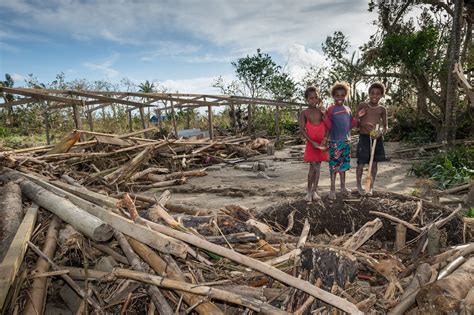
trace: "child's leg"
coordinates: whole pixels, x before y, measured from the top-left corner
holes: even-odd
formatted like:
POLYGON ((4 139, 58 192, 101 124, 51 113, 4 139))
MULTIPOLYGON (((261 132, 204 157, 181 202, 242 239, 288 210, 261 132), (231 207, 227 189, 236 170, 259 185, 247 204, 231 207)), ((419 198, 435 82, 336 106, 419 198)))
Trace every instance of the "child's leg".
POLYGON ((314 162, 314 178, 312 190, 312 194, 311 195, 313 200, 319 200, 320 198, 320 197, 317 193, 318 186, 320 174, 320 170, 321 162, 314 162))
POLYGON ((336 199, 335 184, 336 176, 337 172, 335 171, 330 171, 331 189, 330 187, 329 199, 334 200, 336 199))
POLYGON ((357 164, 356 173, 357 190, 360 195, 364 195, 365 193, 364 189, 362 187, 362 180, 364 164, 357 164))
POLYGON ((371 185, 370 189, 372 190, 374 186, 374 184, 376 177, 378 169, 378 162, 375 162, 374 160, 372 167, 371 173, 372 177, 371 185))
POLYGON ((308 179, 307 190, 307 194, 305 198, 306 200, 311 201, 314 184, 314 179, 315 173, 314 166, 314 162, 310 162, 309 165, 308 179))
POLYGON ((345 184, 345 178, 346 172, 345 171, 341 171, 339 172, 340 176, 340 181, 341 193, 346 194, 350 194, 350 191, 346 189, 345 184))

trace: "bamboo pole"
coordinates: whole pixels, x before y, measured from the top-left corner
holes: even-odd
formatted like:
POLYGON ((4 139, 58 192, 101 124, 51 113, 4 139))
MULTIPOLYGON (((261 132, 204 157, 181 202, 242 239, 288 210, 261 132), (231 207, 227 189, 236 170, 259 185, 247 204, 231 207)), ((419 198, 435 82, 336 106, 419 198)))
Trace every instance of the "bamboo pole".
POLYGON ((268 275, 280 281, 303 291, 323 301, 351 314, 362 314, 354 304, 342 298, 318 288, 307 281, 298 279, 276 268, 270 266, 265 263, 220 246, 216 245, 191 234, 187 234, 162 225, 147 221, 147 223, 151 228, 164 234, 217 254, 232 260, 236 262, 268 275))
POLYGON ((187 283, 145 273, 118 268, 115 268, 110 275, 119 278, 133 279, 139 281, 170 289, 174 289, 191 293, 210 297, 216 299, 244 306, 255 311, 260 312, 263 314, 276 314, 287 315, 288 313, 254 298, 242 296, 234 293, 217 289, 213 287, 203 286, 187 283))
MULTIPOLYGON (((174 261, 170 256, 166 256, 168 261, 165 261, 151 249, 144 244, 137 241, 131 238, 127 238, 134 251, 158 274, 162 275, 166 274, 170 279, 185 282, 185 279, 181 271, 174 261)), ((200 314, 206 315, 209 314, 223 314, 223 312, 215 305, 209 302, 205 302, 196 306, 196 311, 200 314)), ((177 291, 178 294, 182 294, 185 302, 189 305, 193 305, 202 299, 201 298, 187 292, 177 291)))
MULTIPOLYGON (((28 296, 23 314, 30 315, 42 314, 44 310, 47 284, 47 277, 39 277, 34 279, 28 292, 28 296)), ((43 251, 51 260, 54 256, 57 242, 58 230, 60 223, 60 219, 55 215, 49 226, 43 248, 43 251)), ((37 274, 48 272, 50 266, 48 262, 42 258, 38 258, 34 272, 37 274)))
MULTIPOLYGON (((140 259, 133 250, 124 235, 115 229, 114 233, 114 237, 116 238, 129 262, 130 266, 135 270, 140 272, 144 272, 146 271, 142 264, 140 259)), ((174 313, 161 292, 156 285, 149 285, 147 288, 148 293, 149 293, 152 300, 160 314, 168 315, 172 315, 174 313)))

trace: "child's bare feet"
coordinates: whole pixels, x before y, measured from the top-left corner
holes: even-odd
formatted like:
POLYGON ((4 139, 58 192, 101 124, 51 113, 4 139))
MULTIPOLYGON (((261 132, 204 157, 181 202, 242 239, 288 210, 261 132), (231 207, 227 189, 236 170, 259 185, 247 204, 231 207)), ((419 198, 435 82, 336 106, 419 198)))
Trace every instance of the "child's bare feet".
POLYGON ((331 200, 335 200, 336 199, 336 195, 335 191, 330 191, 329 196, 328 194, 328 198, 331 200))
POLYGON ((304 200, 310 202, 312 201, 312 197, 310 193, 308 192, 305 197, 304 200))
POLYGON ((321 200, 321 197, 315 192, 313 192, 312 199, 312 201, 317 201, 321 200))
POLYGON ((344 187, 345 188, 341 188, 341 193, 345 196, 349 196, 351 193, 351 191, 344 187))
POLYGON ((368 196, 372 196, 373 194, 373 192, 371 188, 366 194, 368 196))
POLYGON ((360 196, 364 196, 366 194, 365 190, 361 187, 357 187, 357 191, 360 196))

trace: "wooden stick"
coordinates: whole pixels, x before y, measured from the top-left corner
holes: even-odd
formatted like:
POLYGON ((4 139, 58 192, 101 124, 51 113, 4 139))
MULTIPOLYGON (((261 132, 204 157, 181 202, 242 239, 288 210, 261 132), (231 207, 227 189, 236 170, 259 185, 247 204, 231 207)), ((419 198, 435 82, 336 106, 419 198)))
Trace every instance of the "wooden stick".
MULTIPOLYGON (((364 184, 365 192, 368 193, 371 191, 371 187, 373 182, 372 169, 373 161, 375 153, 376 143, 377 143, 377 139, 376 137, 373 141, 368 169, 368 173, 364 184)), ((378 130, 379 126, 379 124, 376 124, 375 130, 378 130)))
POLYGON ((372 221, 370 221, 365 224, 344 243, 343 247, 348 248, 353 250, 357 250, 361 246, 374 234, 384 225, 378 217, 372 221))
POLYGON ((405 247, 406 239, 406 228, 403 224, 399 223, 396 226, 396 230, 395 247, 395 251, 397 251, 397 252, 401 250, 405 247))
POLYGON ((125 264, 127 264, 129 263, 126 257, 123 256, 118 253, 108 246, 103 244, 99 244, 94 242, 91 242, 91 245, 95 248, 112 257, 118 262, 125 264))
MULTIPOLYGON (((86 299, 90 305, 94 307, 97 311, 102 312, 101 306, 95 301, 80 287, 66 274, 62 274, 61 276, 70 287, 78 294, 84 299, 86 299)), ((37 247, 32 243, 30 241, 26 241, 31 249, 39 256, 47 261, 50 265, 52 269, 56 271, 60 270, 58 266, 46 255, 37 247)))
POLYGON ((424 230, 422 229, 417 227, 412 224, 400 219, 388 214, 381 212, 373 211, 369 211, 369 213, 375 215, 383 217, 395 222, 403 224, 403 225, 412 230, 418 233, 420 233, 424 230))
POLYGON ((145 273, 128 270, 119 268, 115 268, 110 275, 119 278, 123 278, 132 279, 170 289, 175 289, 181 291, 185 291, 194 294, 206 296, 216 299, 244 306, 255 311, 260 312, 263 314, 288 314, 288 313, 254 298, 240 296, 236 294, 211 287, 187 283, 145 273))
MULTIPOLYGON (((130 265, 133 269, 141 272, 145 272, 140 259, 133 250, 124 235, 115 229, 114 233, 114 237, 116 238, 125 254, 128 260, 130 265)), ((171 308, 158 288, 153 285, 149 285, 147 290, 160 314, 170 315, 174 314, 171 308)))
POLYGON ((107 175, 103 178, 108 181, 112 184, 119 182, 125 181, 132 176, 135 171, 142 165, 140 164, 146 163, 150 157, 150 153, 152 149, 151 147, 147 147, 138 154, 131 160, 112 173, 107 175))
MULTIPOLYGON (((171 257, 167 255, 167 261, 165 261, 147 246, 131 238, 127 238, 134 251, 158 274, 162 275, 166 274, 170 279, 185 282, 185 279, 180 269, 171 257)), ((196 311, 200 314, 204 315, 211 314, 223 314, 223 312, 215 305, 209 302, 205 302, 200 304, 196 307, 196 311)), ((201 297, 182 291, 177 291, 177 293, 182 295, 184 300, 188 305, 192 305, 199 301, 201 297)))
POLYGON ((30 238, 34 228, 38 211, 38 205, 34 204, 29 207, 25 216, 19 227, 15 236, 12 241, 8 250, 0 266, 0 311, 4 310, 4 305, 7 295, 20 267, 27 249, 27 243, 30 238))
POLYGON ((325 302, 343 310, 351 314, 362 314, 353 303, 351 303, 344 299, 318 288, 307 281, 301 280, 291 276, 280 270, 270 266, 262 262, 243 255, 218 245, 213 244, 194 235, 184 233, 162 225, 151 222, 149 222, 149 226, 154 226, 154 229, 164 234, 186 242, 198 247, 212 252, 227 258, 268 275, 280 281, 303 291, 325 302))
MULTIPOLYGON (((43 277, 34 280, 28 292, 28 298, 26 302, 23 314, 29 315, 38 314, 42 314, 44 309, 45 300, 47 284, 48 279, 43 277)), ((43 252, 48 258, 53 259, 57 243, 58 230, 61 220, 56 216, 54 216, 48 228, 43 248, 43 252)), ((44 259, 40 257, 37 261, 34 272, 42 274, 49 270, 49 263, 44 259)))

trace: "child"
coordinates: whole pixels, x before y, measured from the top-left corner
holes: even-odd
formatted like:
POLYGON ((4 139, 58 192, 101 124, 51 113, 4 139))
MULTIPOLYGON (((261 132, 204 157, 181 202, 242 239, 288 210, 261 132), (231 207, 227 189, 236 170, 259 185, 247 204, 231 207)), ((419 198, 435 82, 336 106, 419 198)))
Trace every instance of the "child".
POLYGON ((328 154, 326 145, 328 130, 324 120, 324 115, 322 110, 318 106, 320 100, 317 89, 312 86, 307 88, 304 95, 309 107, 303 111, 300 116, 299 122, 301 133, 307 141, 304 156, 304 161, 309 162, 310 166, 308 176, 308 182, 306 200, 310 201, 315 201, 320 199, 317 190, 319 179, 321 161, 328 161, 328 154))
POLYGON ((381 124, 383 127, 383 134, 385 134, 388 128, 386 107, 379 105, 379 101, 384 95, 385 91, 385 87, 382 83, 376 82, 369 86, 369 103, 361 103, 358 108, 359 128, 360 135, 357 150, 357 169, 356 173, 357 189, 360 195, 364 195, 365 191, 362 187, 362 178, 364 165, 369 164, 372 144, 372 138, 377 138, 374 154, 373 163, 371 172, 372 180, 370 190, 367 194, 372 195, 372 190, 377 172, 377 165, 379 161, 385 161, 385 156, 384 147, 382 134, 377 130, 375 128, 377 124, 381 124))
POLYGON ((330 132, 329 143, 329 161, 331 185, 331 189, 328 197, 332 200, 336 200, 335 185, 336 176, 338 172, 340 176, 340 182, 341 192, 346 195, 350 193, 348 189, 345 186, 345 172, 350 169, 350 130, 356 126, 357 120, 353 116, 350 108, 344 104, 345 99, 348 94, 350 89, 347 82, 336 82, 331 90, 331 94, 334 99, 334 104, 329 107, 327 111, 327 115, 329 123, 330 132))

